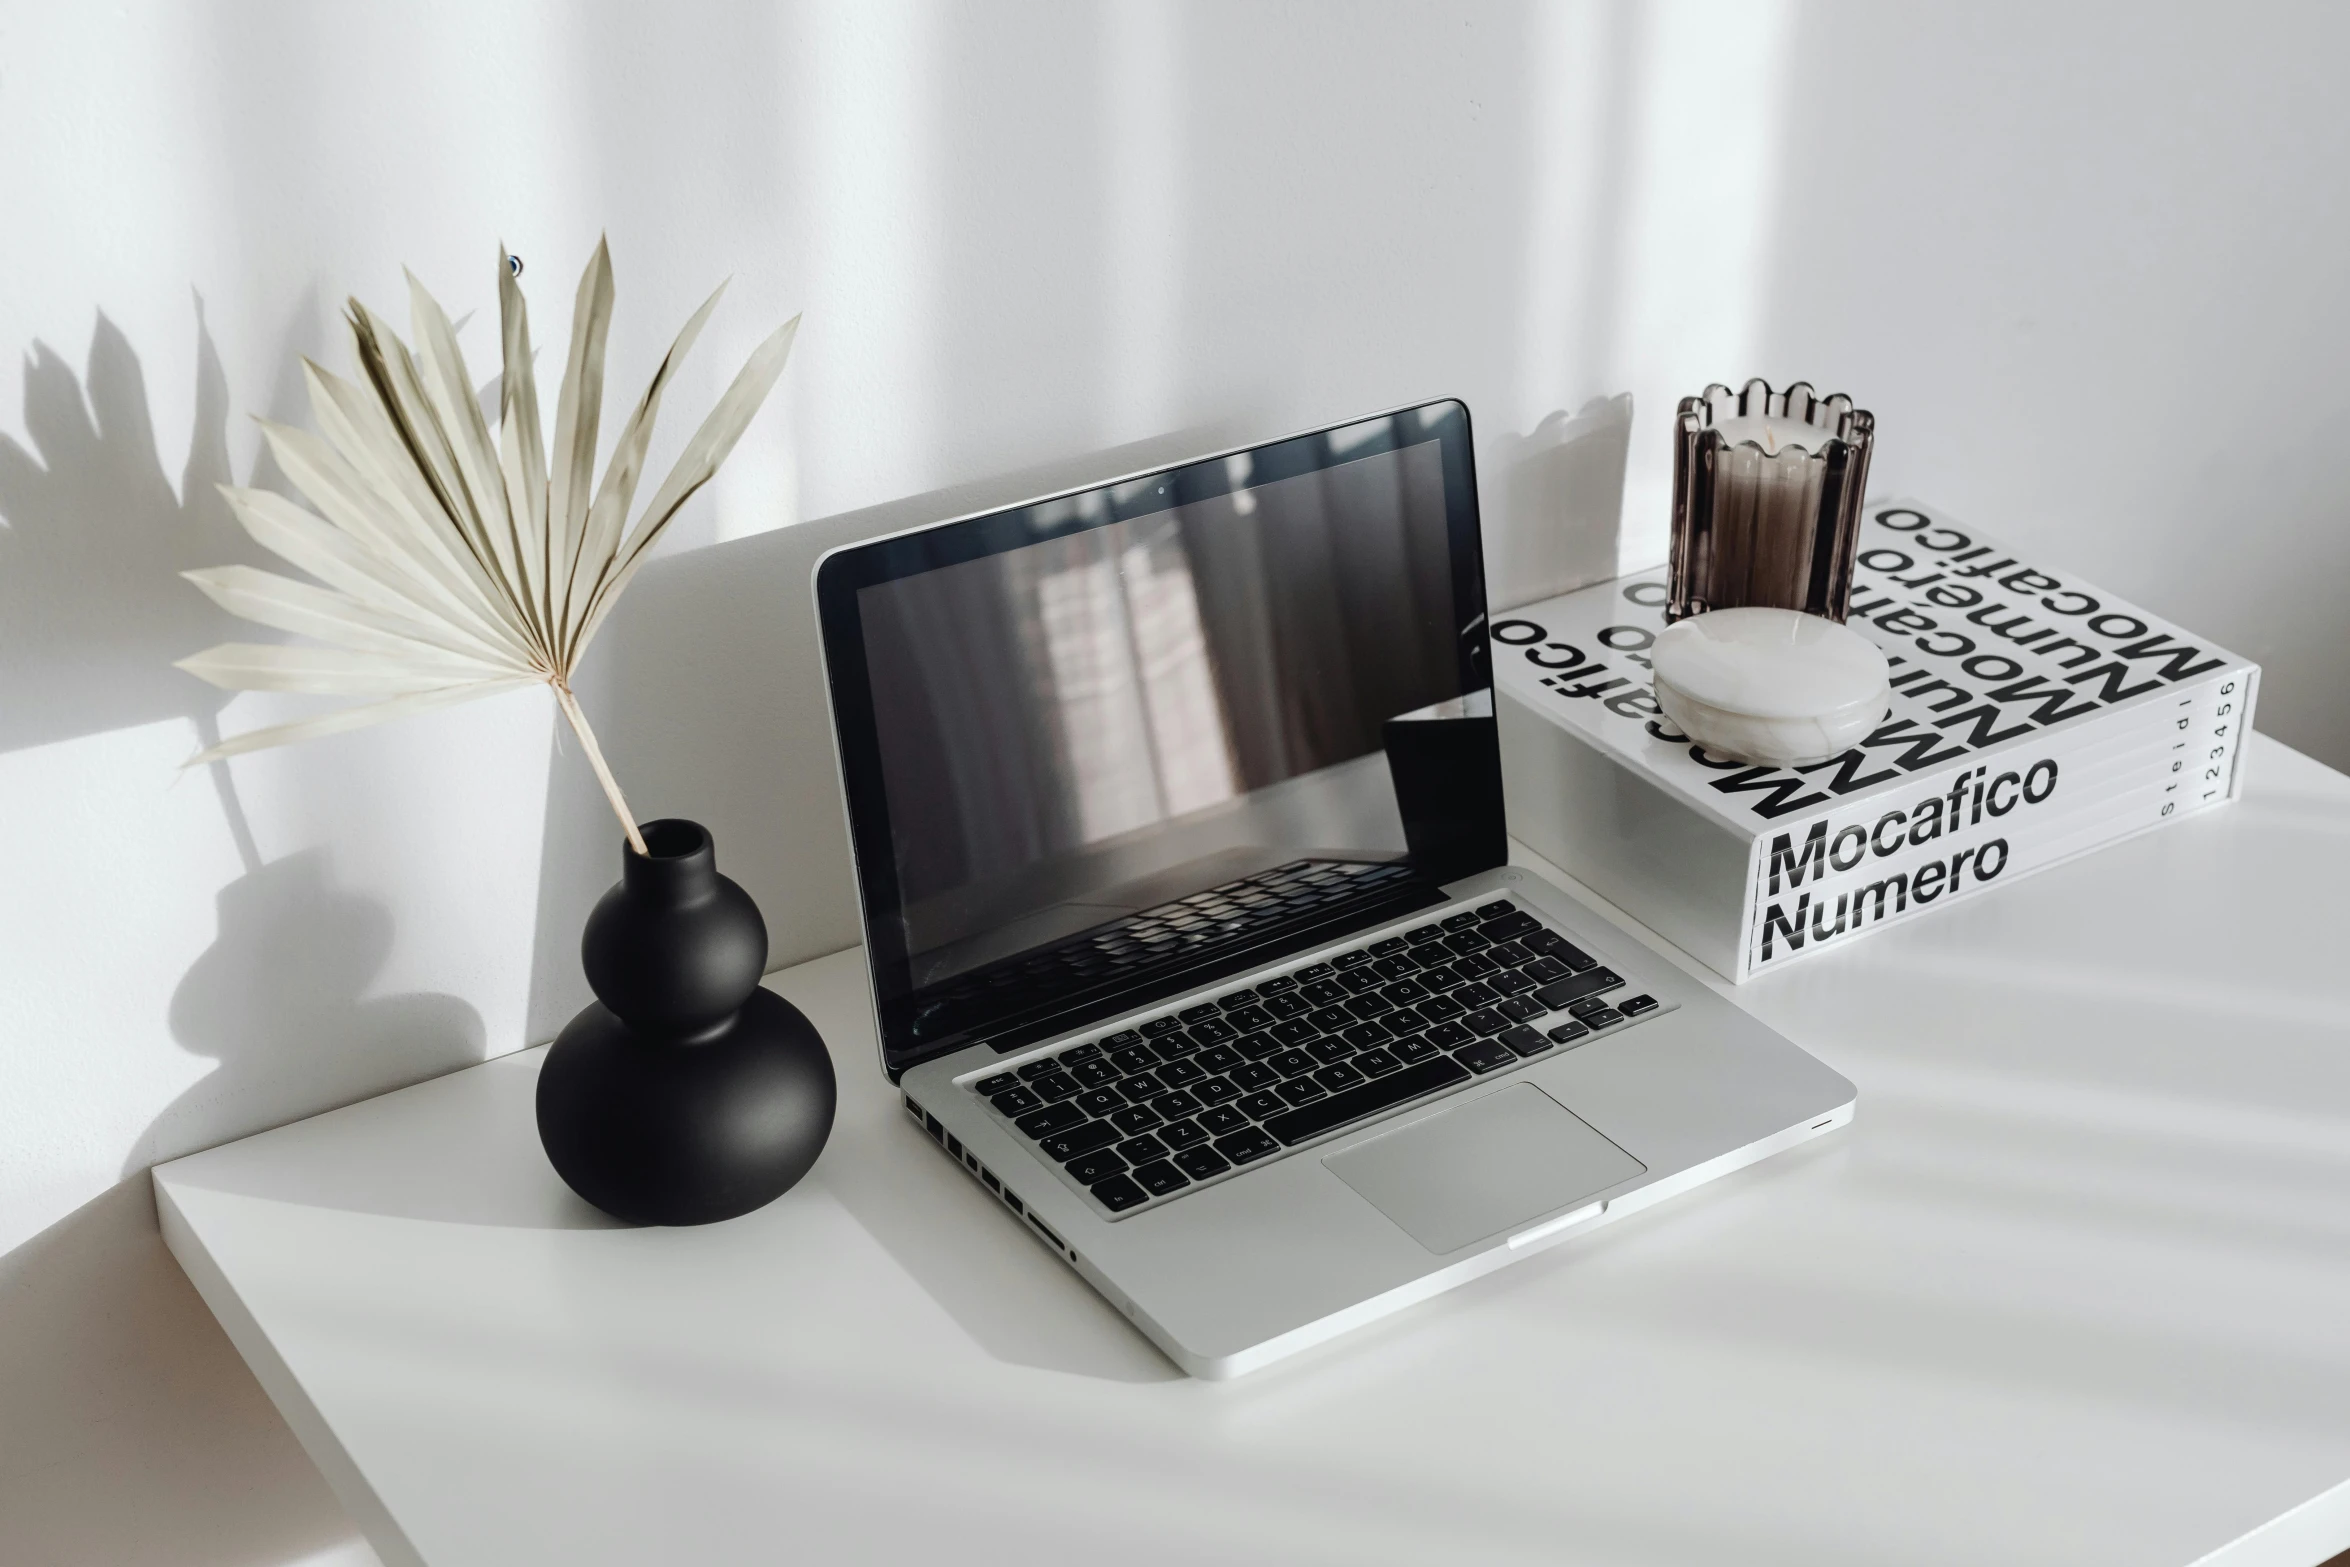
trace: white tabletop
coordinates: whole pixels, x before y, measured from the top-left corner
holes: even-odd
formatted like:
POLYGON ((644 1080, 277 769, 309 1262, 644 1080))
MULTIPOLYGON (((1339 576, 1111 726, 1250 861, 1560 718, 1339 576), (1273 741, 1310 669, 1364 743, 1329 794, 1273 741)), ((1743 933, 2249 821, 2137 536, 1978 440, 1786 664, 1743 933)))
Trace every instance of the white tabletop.
POLYGON ((832 1041, 843 1093, 832 1143, 803 1185, 753 1217, 699 1230, 614 1229, 561 1188, 534 1140, 534 1050, 160 1167, 155 1180, 171 1246, 388 1563, 1194 1563, 2185 1564, 2308 1567, 2350 1543, 2350 805, 2350 780, 2263 742, 2242 803, 2102 851, 1736 990, 1736 999, 1860 1084, 1860 1118, 1848 1131, 1593 1234, 1329 1347, 1232 1384, 1186 1381, 906 1121, 874 1065, 855 953, 773 976, 832 1041))

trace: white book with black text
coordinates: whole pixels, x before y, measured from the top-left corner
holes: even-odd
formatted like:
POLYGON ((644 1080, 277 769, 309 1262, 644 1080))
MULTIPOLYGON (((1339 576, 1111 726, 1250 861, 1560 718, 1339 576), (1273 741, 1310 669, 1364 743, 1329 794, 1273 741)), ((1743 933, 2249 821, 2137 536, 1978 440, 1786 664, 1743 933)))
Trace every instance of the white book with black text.
POLYGON ((1858 746, 1826 762, 1793 769, 1739 763, 1696 748, 1662 716, 1650 687, 1646 650, 1663 627, 1663 567, 1497 615, 1491 628, 1513 831, 1530 845, 1733 980, 1747 978, 2134 833, 2230 800, 2240 791, 2239 742, 2252 721, 2258 666, 1919 504, 1873 502, 1861 529, 1849 624, 1886 651, 1894 693, 1890 716, 1858 746))

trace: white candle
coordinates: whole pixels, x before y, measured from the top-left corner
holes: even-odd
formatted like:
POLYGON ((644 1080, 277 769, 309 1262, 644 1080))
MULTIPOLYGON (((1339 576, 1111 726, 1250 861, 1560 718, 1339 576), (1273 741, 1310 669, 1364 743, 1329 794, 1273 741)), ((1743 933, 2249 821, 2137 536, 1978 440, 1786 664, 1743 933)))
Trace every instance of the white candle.
POLYGON ((1766 455, 1774 455, 1790 447, 1799 447, 1812 455, 1822 452, 1833 437, 1833 431, 1783 416, 1747 416, 1717 419, 1712 426, 1732 446, 1750 441, 1759 446, 1766 455))

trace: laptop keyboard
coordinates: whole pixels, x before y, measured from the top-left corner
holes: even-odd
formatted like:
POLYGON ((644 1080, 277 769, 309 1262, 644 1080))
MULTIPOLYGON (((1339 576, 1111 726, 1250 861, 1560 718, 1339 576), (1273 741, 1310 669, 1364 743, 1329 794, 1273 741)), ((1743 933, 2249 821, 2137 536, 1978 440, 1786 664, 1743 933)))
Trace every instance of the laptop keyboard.
POLYGON ((968 1081, 1002 1119, 1116 1216, 1170 1200, 1249 1165, 1665 1008, 1649 994, 1620 996, 1625 980, 1506 897, 1363 944, 1276 976, 968 1081))

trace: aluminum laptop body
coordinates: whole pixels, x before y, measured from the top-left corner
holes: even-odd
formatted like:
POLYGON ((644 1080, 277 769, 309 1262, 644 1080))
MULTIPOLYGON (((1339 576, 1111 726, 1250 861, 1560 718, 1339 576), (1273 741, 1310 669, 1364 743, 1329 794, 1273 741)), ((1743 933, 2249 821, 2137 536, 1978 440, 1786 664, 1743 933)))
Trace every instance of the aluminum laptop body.
POLYGON ((816 565, 815 588, 883 1059, 913 1122, 1188 1373, 1215 1379, 1249 1371, 1846 1123, 1854 1086, 1508 855, 1468 412, 1453 401, 1426 404, 832 551, 816 565))

